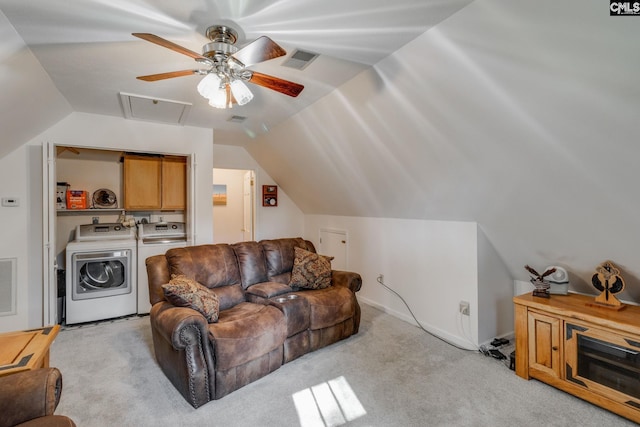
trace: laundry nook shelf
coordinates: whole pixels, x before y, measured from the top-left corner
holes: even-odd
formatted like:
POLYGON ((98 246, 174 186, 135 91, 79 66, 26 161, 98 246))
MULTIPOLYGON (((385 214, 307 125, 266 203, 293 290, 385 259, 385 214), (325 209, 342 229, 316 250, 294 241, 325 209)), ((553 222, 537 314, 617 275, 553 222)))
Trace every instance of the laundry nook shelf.
POLYGON ((57 215, 86 215, 102 213, 109 214, 122 213, 123 215, 126 211, 122 208, 106 208, 104 209, 61 209, 56 211, 57 215))

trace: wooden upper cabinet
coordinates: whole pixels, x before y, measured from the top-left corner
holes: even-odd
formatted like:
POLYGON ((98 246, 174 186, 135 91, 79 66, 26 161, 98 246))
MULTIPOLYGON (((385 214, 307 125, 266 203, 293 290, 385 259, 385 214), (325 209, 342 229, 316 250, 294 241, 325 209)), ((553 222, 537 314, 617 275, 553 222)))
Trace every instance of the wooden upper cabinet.
POLYGON ((186 206, 186 157, 160 157, 137 155, 125 155, 123 172, 124 178, 124 210, 184 210, 186 206))
POLYGON ((162 209, 184 210, 186 206, 186 158, 182 157, 164 157, 162 164, 162 209))

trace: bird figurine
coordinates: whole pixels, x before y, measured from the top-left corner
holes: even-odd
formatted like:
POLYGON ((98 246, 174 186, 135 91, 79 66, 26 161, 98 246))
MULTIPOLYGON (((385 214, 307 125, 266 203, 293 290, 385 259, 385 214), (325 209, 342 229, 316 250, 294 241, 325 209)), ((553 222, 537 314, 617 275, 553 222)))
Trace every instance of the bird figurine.
POLYGON ((555 272, 557 268, 550 268, 544 271, 544 273, 540 274, 535 270, 528 265, 525 265, 525 269, 532 275, 530 281, 534 286, 533 296, 536 296, 545 298, 549 298, 550 296, 549 292, 550 284, 545 278, 555 272))
POLYGON ((625 284, 624 280, 620 274, 620 270, 610 261, 605 261, 596 268, 596 272, 592 277, 592 285, 602 293, 594 300, 597 304, 616 308, 620 308, 624 305, 617 299, 615 295, 621 292, 625 288, 625 284))

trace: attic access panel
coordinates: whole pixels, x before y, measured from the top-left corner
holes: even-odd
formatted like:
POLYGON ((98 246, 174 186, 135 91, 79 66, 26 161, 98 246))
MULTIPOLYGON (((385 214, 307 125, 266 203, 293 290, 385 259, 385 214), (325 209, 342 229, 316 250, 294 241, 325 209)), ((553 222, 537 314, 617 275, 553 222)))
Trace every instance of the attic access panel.
POLYGON ((158 122, 183 126, 193 104, 184 102, 157 98, 150 97, 121 92, 120 95, 124 117, 129 119, 158 122))

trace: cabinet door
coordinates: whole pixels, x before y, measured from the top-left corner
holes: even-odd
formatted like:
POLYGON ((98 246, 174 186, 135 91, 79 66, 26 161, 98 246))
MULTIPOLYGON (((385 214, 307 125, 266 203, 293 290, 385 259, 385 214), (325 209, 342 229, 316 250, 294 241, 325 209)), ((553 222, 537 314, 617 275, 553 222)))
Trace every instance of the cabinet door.
POLYGON ((127 210, 147 210, 160 209, 162 205, 162 159, 158 157, 136 156, 129 155, 124 157, 124 208, 127 210))
POLYGON ((182 157, 164 157, 162 164, 162 209, 179 210, 184 210, 186 206, 186 158, 182 157))
POLYGON ((535 377, 537 373, 546 374, 556 378, 561 378, 561 348, 560 341, 562 324, 560 319, 552 317, 532 311, 528 311, 528 330, 529 364, 530 374, 535 377))

